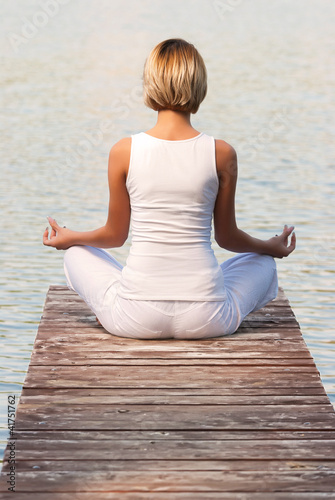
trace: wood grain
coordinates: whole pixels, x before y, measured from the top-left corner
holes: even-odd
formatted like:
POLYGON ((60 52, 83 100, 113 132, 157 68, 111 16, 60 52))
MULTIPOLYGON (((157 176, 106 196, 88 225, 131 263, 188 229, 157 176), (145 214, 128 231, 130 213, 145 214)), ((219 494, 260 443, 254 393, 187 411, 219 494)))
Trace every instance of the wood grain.
POLYGON ((223 500, 308 500, 335 499, 335 413, 324 388, 318 371, 301 333, 298 323, 282 289, 275 300, 262 309, 249 315, 234 335, 200 340, 143 340, 113 336, 97 324, 94 315, 78 296, 65 287, 53 286, 49 290, 16 414, 15 434, 17 483, 15 494, 7 491, 7 474, 10 470, 10 439, 6 448, 1 477, 0 499, 33 500, 223 500))

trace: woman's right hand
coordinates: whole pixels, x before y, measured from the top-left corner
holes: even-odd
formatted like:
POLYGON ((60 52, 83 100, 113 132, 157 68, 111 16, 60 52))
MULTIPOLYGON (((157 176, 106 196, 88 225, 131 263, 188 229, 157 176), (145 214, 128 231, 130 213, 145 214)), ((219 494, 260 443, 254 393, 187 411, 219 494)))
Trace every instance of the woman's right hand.
POLYGON ((267 242, 267 253, 272 256, 276 258, 281 258, 286 257, 291 254, 294 250, 296 246, 296 236, 294 232, 294 226, 289 227, 285 225, 282 233, 271 238, 267 242), (288 241, 291 234, 291 242, 288 241))

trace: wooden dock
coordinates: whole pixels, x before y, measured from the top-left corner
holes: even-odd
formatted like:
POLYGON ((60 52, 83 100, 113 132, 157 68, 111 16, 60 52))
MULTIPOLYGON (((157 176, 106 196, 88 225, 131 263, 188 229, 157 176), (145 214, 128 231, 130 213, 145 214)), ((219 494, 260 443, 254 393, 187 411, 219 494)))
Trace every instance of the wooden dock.
POLYGON ((16 414, 15 435, 15 493, 7 492, 9 443, 6 450, 1 477, 1 499, 34 500, 270 500, 335 499, 335 412, 326 394, 317 369, 303 338, 296 319, 282 290, 276 300, 263 309, 248 316, 234 336, 192 341, 166 340, 134 340, 112 336, 96 323, 94 316, 78 296, 64 287, 52 286, 49 290, 16 414))

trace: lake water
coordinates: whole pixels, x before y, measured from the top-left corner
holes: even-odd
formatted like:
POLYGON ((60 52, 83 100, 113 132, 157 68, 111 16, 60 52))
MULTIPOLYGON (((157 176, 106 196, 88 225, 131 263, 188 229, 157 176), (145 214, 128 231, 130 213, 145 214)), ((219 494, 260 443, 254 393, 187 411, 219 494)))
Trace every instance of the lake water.
MULTIPOLYGON (((41 239, 48 215, 54 216, 60 224, 80 230, 92 229, 105 223, 108 197, 106 171, 109 148, 120 138, 153 127, 156 113, 144 107, 141 98, 141 74, 144 61, 151 48, 164 38, 181 37, 194 43, 203 55, 208 68, 209 82, 208 96, 193 121, 196 128, 232 143, 239 156, 239 182, 237 192, 237 216, 240 227, 258 237, 267 238, 280 231, 285 223, 295 225, 298 241, 296 252, 287 259, 277 261, 280 281, 290 301, 331 400, 335 403, 335 342, 333 333, 335 273, 334 200, 334 146, 335 86, 334 53, 335 3, 331 0, 225 0, 141 0, 39 0, 0 0, 1 108, 0 145, 1 183, 1 318, 0 327, 1 349, 1 451, 7 437, 7 395, 20 393, 30 357, 47 290, 50 284, 64 284, 62 253, 42 246, 41 239)), ((128 241, 123 248, 112 252, 124 264, 129 248, 128 241)), ((219 260, 232 255, 213 245, 219 260)))

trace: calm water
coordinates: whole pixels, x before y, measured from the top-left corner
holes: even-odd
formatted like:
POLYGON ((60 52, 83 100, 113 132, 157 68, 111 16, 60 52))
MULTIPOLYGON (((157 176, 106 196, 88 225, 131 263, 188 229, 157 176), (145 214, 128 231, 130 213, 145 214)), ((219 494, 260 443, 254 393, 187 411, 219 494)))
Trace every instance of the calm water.
MULTIPOLYGON (((141 100, 141 70, 149 50, 162 39, 177 36, 194 42, 206 60, 209 76, 209 94, 193 122, 197 128, 233 144, 240 158, 240 177, 237 194, 237 211, 240 227, 259 237, 266 238, 281 230, 283 223, 295 224, 298 241, 297 250, 289 259, 278 261, 280 283, 286 291, 331 400, 335 403, 335 342, 333 333, 335 273, 334 200, 334 90, 335 86, 334 51, 335 3, 331 0, 240 0, 213 1, 209 0, 121 0, 56 0, 43 9, 47 2, 30 0, 0 1, 1 37, 1 216, 1 356, 1 450, 6 442, 7 394, 20 394, 48 286, 52 284, 63 284, 62 253, 43 247, 40 242, 47 215, 53 215, 61 224, 80 230, 92 229, 104 224, 108 199, 106 171, 109 148, 119 138, 154 126, 155 114, 143 106, 141 100)), ((129 242, 113 254, 124 263, 129 247, 129 242)), ((214 246, 218 259, 226 258, 229 254, 214 246)))

